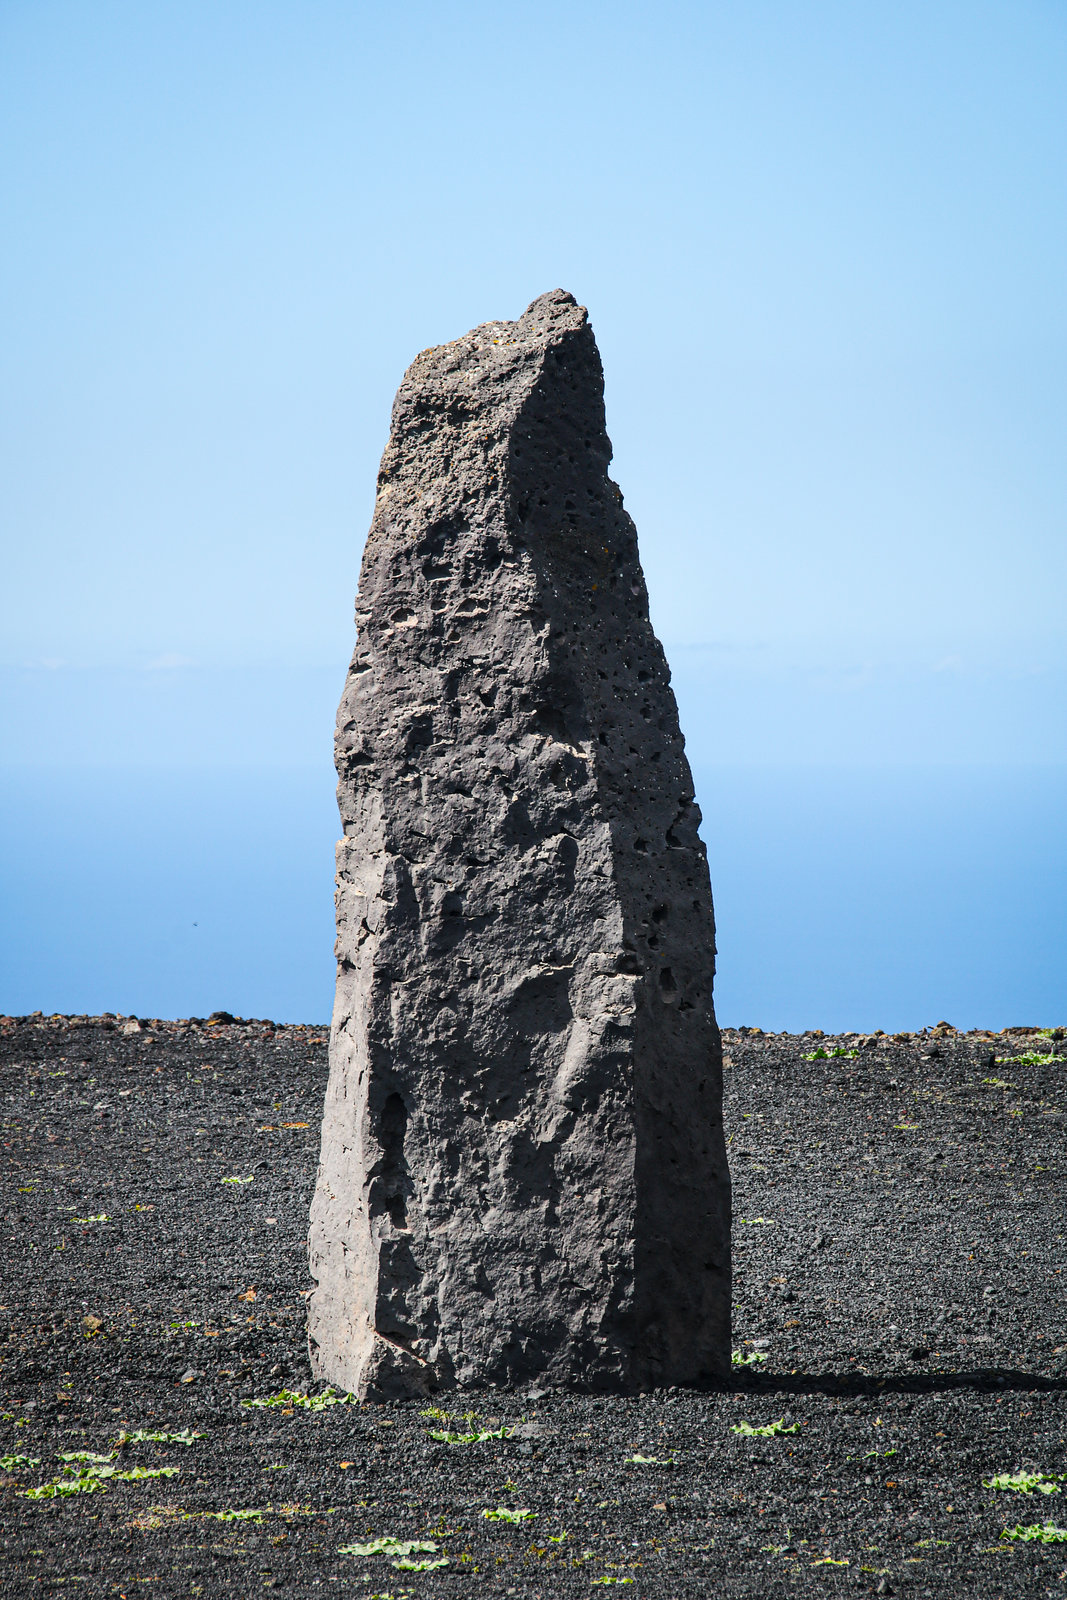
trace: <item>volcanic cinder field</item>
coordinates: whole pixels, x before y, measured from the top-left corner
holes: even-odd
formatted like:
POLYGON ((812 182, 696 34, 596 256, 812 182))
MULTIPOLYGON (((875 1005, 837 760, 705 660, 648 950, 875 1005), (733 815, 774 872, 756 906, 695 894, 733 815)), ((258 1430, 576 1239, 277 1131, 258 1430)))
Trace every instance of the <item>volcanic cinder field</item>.
POLYGON ((274 1588, 294 1596, 340 1591, 355 1597, 579 1596, 616 1586, 637 1597, 899 1594, 978 1597, 1062 1595, 1067 1589, 1067 1354, 1063 1162, 1067 1060, 1063 1031, 830 1037, 725 1033, 727 1128, 734 1185, 734 1380, 721 1388, 613 1396, 497 1391, 440 1394, 431 1402, 362 1406, 311 1386, 305 1353, 306 1233, 326 1075, 326 1029, 269 1023, 38 1017, 0 1020, 3 1121, 2 1593, 243 1597, 274 1588))

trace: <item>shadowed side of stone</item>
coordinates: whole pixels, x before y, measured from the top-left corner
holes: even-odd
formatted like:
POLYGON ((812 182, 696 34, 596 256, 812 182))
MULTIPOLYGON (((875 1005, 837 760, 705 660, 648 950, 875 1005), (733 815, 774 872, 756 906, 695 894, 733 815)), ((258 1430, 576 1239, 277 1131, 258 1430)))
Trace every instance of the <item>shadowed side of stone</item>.
POLYGON ((513 323, 492 323, 416 358, 397 395, 357 597, 358 641, 339 711, 336 748, 342 825, 337 878, 338 980, 319 1178, 312 1210, 309 1336, 318 1375, 361 1394, 385 1396, 464 1384, 541 1381, 604 1389, 701 1380, 729 1369, 729 1188, 721 1118, 721 1054, 711 1004, 714 940, 708 873, 668 669, 650 625, 634 527, 610 478, 600 357, 583 308, 555 290, 513 323))

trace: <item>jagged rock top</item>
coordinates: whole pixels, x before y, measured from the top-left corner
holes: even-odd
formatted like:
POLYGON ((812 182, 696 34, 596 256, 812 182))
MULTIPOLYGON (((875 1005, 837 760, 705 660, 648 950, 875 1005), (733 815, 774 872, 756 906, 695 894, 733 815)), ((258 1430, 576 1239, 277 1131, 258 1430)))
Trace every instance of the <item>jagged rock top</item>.
POLYGON ((460 339, 422 351, 407 370, 393 405, 391 435, 381 461, 377 512, 399 510, 402 504, 428 495, 442 507, 480 497, 493 501, 515 459, 511 434, 521 410, 537 388, 548 363, 565 362, 572 396, 581 400, 586 447, 595 449, 605 470, 611 455, 604 427, 601 363, 587 313, 568 292, 558 288, 535 299, 519 320, 485 322, 460 339))

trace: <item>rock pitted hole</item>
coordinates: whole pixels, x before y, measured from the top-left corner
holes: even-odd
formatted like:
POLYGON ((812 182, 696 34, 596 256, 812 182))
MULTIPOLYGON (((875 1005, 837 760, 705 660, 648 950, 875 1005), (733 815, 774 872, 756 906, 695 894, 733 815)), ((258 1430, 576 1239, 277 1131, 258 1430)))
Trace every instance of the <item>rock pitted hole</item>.
POLYGON ((574 891, 579 850, 578 844, 572 835, 564 833, 556 844, 556 857, 559 868, 558 891, 564 898, 569 897, 574 891))
POLYGON ((385 1100, 379 1124, 379 1141, 382 1151, 378 1183, 380 1200, 378 1209, 386 1211, 395 1230, 406 1230, 408 1226, 406 1192, 410 1183, 404 1147, 407 1133, 408 1113, 401 1096, 393 1091, 385 1100))
POLYGON ((417 555, 421 559, 423 575, 430 581, 451 576, 453 569, 452 559, 456 543, 468 530, 462 518, 453 516, 431 523, 417 546, 417 555))
POLYGON ((534 709, 534 722, 538 731, 560 743, 570 744, 573 739, 570 723, 564 707, 552 704, 542 704, 534 709))

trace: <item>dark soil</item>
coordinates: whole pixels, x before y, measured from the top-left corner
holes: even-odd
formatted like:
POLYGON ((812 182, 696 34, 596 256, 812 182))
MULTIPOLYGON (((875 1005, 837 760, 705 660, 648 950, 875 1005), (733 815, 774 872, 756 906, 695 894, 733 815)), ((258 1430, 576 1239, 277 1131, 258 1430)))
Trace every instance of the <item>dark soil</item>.
POLYGON ((728 1129, 735 1186, 735 1349, 757 1361, 720 1389, 613 1398, 493 1392, 438 1397, 453 1421, 421 1415, 419 1405, 248 1408, 243 1402, 309 1386, 304 1346, 305 1233, 326 1067, 326 1029, 94 1019, 34 1018, 0 1022, 4 1228, 1 1242, 3 1595, 58 1589, 79 1596, 309 1594, 335 1585, 354 1596, 573 1596, 624 1583, 635 1597, 897 1594, 980 1597, 1064 1594, 1067 1543, 1008 1541, 1005 1527, 1067 1523, 1067 1494, 990 1490, 982 1479, 1026 1469, 1067 1473, 1063 1145, 1067 1084, 1067 1046, 1030 1033, 837 1038, 727 1034, 728 1129), (58 1452, 110 1453, 121 1431, 199 1432, 193 1444, 148 1441, 120 1446, 111 1467, 178 1468, 177 1476, 103 1481, 99 1492, 31 1500, 25 1492, 65 1473, 58 1452), (449 1566, 416 1573, 339 1548, 384 1535, 433 1541, 449 1566), (505 1426, 512 1434, 467 1444, 432 1441, 429 1430, 486 1431, 505 1426), (734 1426, 783 1420, 788 1432, 770 1437, 736 1435, 734 1426), (516 1524, 482 1516, 499 1508, 534 1513, 516 1524))

